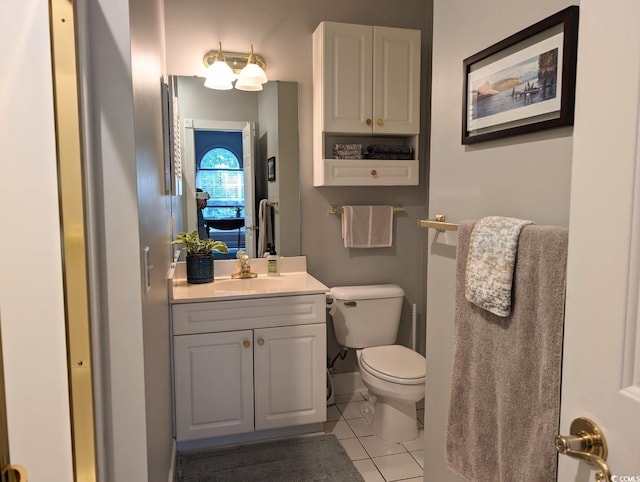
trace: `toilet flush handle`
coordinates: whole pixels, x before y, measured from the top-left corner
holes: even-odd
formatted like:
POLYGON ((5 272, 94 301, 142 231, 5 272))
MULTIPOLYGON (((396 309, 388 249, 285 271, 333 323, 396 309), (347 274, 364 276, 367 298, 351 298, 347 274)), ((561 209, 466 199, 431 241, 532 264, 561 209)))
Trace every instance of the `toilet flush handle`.
POLYGON ((346 301, 343 306, 354 307, 357 305, 356 301, 346 301))

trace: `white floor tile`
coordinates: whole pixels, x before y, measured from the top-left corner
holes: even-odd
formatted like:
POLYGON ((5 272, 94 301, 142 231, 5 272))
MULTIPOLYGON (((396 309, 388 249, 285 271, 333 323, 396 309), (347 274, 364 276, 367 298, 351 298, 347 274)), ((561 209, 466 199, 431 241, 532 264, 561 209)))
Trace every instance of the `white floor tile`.
POLYGON ((424 469, 424 450, 417 450, 419 451, 415 451, 409 452, 412 456, 420 466, 424 469))
POLYGON ((373 435, 373 432, 370 426, 365 420, 364 418, 360 418, 356 419, 350 419, 346 421, 357 437, 363 437, 373 435))
POLYGON ((340 411, 337 406, 333 405, 327 407, 327 421, 336 421, 342 419, 343 419, 342 415, 340 411))
POLYGON ((375 457, 372 459, 377 468, 378 468, 387 482, 395 481, 415 477, 419 477, 423 475, 423 470, 410 454, 405 452, 405 453, 391 455, 379 457, 375 457))
POLYGON ((399 443, 392 443, 386 442, 372 435, 370 436, 360 438, 360 441, 371 458, 376 457, 394 454, 405 453, 408 451, 399 443))
POLYGON ((423 482, 423 477, 421 476, 422 477, 418 477, 406 479, 402 479, 402 482, 423 482))
POLYGON ((373 462, 369 458, 364 460, 358 460, 353 462, 354 465, 360 473, 366 482, 385 482, 385 479, 383 478, 373 462))
POLYGON ((352 438, 350 439, 345 439, 339 440, 341 444, 344 448, 348 455, 352 461, 356 460, 369 459, 368 455, 357 438, 352 438))
POLYGON ((354 438, 355 434, 354 433, 349 426, 346 421, 342 420, 336 421, 329 421, 324 423, 324 432, 328 434, 333 434, 339 439, 354 438))
POLYGON ((406 449, 409 452, 423 449, 424 447, 424 429, 419 429, 419 433, 418 438, 412 441, 406 442, 402 444, 406 449))
POLYGON ((350 419, 359 418, 363 417, 360 410, 363 402, 363 400, 359 401, 353 401, 346 403, 340 403, 336 405, 340 411, 345 419, 350 419))

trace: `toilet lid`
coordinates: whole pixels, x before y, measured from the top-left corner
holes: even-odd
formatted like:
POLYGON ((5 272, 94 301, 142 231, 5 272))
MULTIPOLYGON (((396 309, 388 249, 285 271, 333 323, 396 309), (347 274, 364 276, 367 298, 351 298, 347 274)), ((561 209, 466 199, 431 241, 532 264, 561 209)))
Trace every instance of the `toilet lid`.
POLYGON ((399 345, 387 345, 385 346, 370 347, 362 350, 361 355, 361 366, 373 375, 385 380, 397 383, 406 384, 416 384, 423 383, 426 375, 426 359, 418 353, 403 346, 399 345))

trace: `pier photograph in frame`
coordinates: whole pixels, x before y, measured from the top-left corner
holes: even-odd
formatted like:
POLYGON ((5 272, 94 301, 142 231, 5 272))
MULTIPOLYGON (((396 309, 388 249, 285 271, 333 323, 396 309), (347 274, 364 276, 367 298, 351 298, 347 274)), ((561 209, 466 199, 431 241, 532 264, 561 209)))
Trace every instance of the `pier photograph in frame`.
POLYGON ((572 6, 553 15, 464 60, 463 65, 463 89, 462 144, 469 144, 574 124, 575 89, 579 11, 577 6, 572 6))

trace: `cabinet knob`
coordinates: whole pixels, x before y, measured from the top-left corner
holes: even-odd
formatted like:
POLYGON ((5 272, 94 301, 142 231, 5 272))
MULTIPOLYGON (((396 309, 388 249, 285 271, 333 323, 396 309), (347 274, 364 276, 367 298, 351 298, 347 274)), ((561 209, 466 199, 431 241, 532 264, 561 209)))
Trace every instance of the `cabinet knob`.
POLYGON ((373 176, 377 176, 377 170, 373 169, 371 171, 371 175, 373 176))
POLYGON ((249 348, 251 346, 251 342, 249 340, 245 340, 243 341, 243 345, 245 348, 249 348))
POLYGON ((263 338, 258 338, 257 343, 257 344, 261 346, 264 345, 265 342, 263 338))
POLYGON ((370 119, 366 119, 365 123, 366 123, 367 126, 371 126, 372 122, 372 120, 370 119))
POLYGON ((384 124, 383 120, 380 118, 378 118, 376 122, 378 126, 383 126, 384 124))

